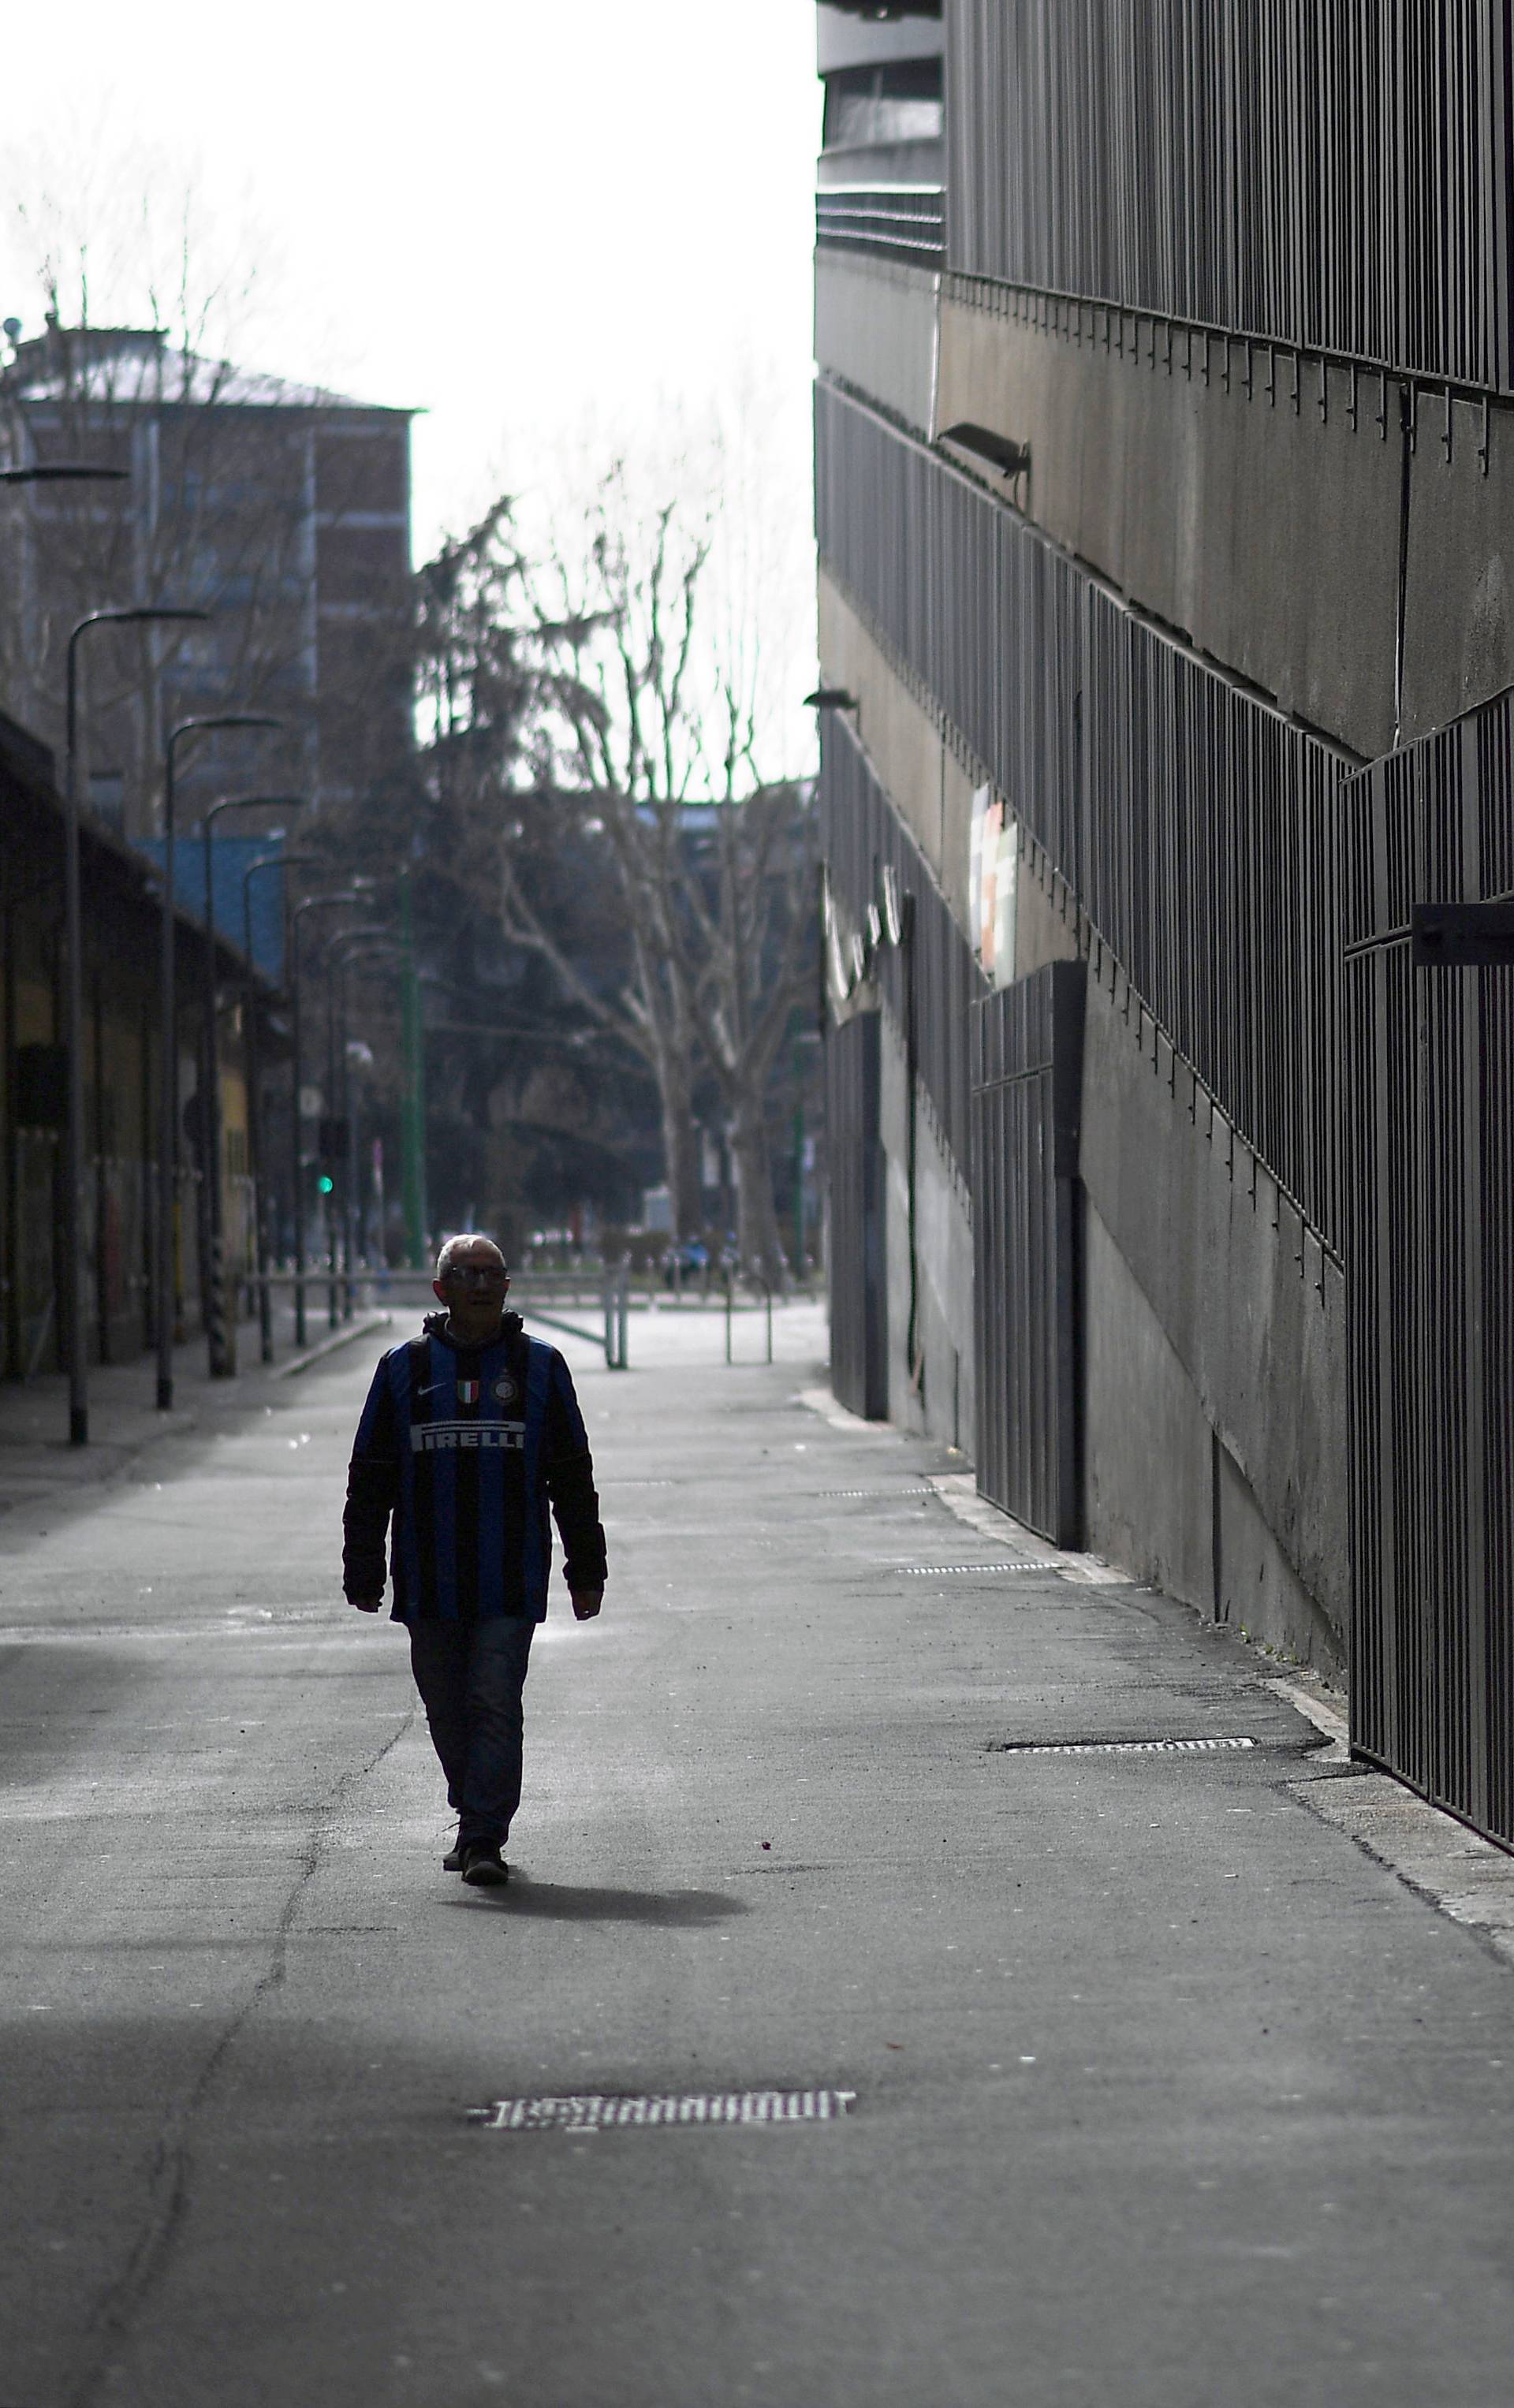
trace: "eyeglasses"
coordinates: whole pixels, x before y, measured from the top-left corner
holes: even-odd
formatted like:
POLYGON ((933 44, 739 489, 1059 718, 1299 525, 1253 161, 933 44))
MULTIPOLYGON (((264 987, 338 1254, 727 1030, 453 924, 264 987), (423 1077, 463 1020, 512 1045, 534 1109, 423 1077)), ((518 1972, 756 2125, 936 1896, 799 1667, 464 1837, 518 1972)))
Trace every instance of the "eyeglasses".
POLYGON ((509 1274, 500 1267, 496 1265, 464 1264, 453 1263, 442 1276, 446 1282, 470 1285, 486 1286, 504 1283, 509 1274))

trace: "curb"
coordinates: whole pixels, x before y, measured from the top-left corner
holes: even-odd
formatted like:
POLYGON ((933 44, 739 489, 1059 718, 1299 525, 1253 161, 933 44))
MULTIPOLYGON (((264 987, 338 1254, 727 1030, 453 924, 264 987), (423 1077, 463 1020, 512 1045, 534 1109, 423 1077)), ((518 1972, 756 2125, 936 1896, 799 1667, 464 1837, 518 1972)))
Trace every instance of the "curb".
POLYGON ((268 1377, 272 1380, 283 1380, 298 1375, 345 1346, 378 1329, 390 1327, 393 1316, 388 1312, 376 1311, 330 1335, 319 1343, 269 1370, 268 1377))

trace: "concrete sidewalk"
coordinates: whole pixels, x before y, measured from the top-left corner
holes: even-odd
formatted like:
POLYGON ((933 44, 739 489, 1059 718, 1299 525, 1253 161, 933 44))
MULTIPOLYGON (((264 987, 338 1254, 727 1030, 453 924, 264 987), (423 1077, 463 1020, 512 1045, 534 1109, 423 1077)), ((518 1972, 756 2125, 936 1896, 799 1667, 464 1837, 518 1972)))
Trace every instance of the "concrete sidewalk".
POLYGON ((22 1381, 0 1381, 0 1515, 67 1500, 84 1506, 160 1442, 225 1426, 238 1416, 262 1410, 273 1384, 296 1375, 350 1343, 365 1344, 377 1332, 381 1345, 390 1317, 382 1311, 364 1307, 334 1332, 329 1328, 324 1291, 316 1311, 313 1285, 305 1348, 296 1348, 293 1308, 281 1304, 274 1319, 275 1362, 266 1367, 259 1360, 260 1334, 255 1320, 239 1326, 236 1377, 210 1379, 205 1340, 198 1336, 173 1350, 174 1407, 165 1413, 156 1408, 156 1356, 151 1352, 127 1364, 90 1367, 87 1378, 90 1443, 77 1448, 69 1443, 68 1383, 65 1375, 51 1371, 22 1381))
POLYGON ((527 1689, 527 1786, 506 1893, 467 1892, 437 1864, 447 1826, 398 1632, 346 1612, 334 1593, 339 1478, 373 1348, 343 1351, 209 1437, 169 1439, 94 1510, 32 1538, 0 1524, 1 1907, 13 1934, 0 2024, 12 2196, 28 2203, 0 2262, 0 2397, 8 2408, 261 2408, 275 2399, 338 2408, 1490 2408, 1508 2396, 1514 2335, 1514 1970, 1336 1828, 1330 1802, 1360 1777, 1269 1683, 1277 1669, 1165 1599, 1071 1568, 1003 1526, 973 1527, 943 1501, 959 1468, 933 1446, 813 1410, 820 1325, 793 1318, 775 1367, 712 1365, 685 1326, 660 1364, 611 1375, 585 1347, 576 1370, 598 1459, 613 1566, 604 1618, 577 1628, 556 1590, 527 1689), (511 2131, 469 2112, 539 2097, 702 2098, 770 2090, 850 2094, 844 2115, 780 2127, 511 2131))
MULTIPOLYGON (((166 1414, 155 1409, 156 1358, 151 1352, 127 1364, 89 1368, 90 1444, 79 1449, 68 1443, 68 1394, 66 1377, 51 1370, 23 1382, 0 1382, 0 1515, 57 1502, 71 1495, 83 1505, 161 1441, 228 1427, 239 1416, 262 1412, 281 1383, 353 1344, 368 1363, 386 1345, 419 1328, 424 1304, 413 1297, 385 1299, 382 1282, 366 1281, 353 1319, 330 1327, 324 1282, 310 1279, 306 1347, 296 1347, 293 1306, 281 1297, 274 1317, 274 1364, 261 1364, 259 1326, 250 1319, 239 1326, 236 1377, 211 1380, 204 1338, 197 1335, 174 1350, 175 1405, 166 1414)), ((722 1304, 656 1301, 633 1316, 633 1366, 638 1369, 722 1365, 727 1328, 722 1304)), ((774 1308, 773 1359, 811 1364, 824 1338, 823 1308, 805 1302, 774 1308)), ((733 1340, 734 1363, 743 1369, 764 1361, 766 1336, 761 1311, 748 1307, 735 1318, 733 1340)), ((575 1365, 603 1368, 601 1348, 565 1338, 559 1326, 528 1317, 529 1326, 565 1351, 575 1365)))

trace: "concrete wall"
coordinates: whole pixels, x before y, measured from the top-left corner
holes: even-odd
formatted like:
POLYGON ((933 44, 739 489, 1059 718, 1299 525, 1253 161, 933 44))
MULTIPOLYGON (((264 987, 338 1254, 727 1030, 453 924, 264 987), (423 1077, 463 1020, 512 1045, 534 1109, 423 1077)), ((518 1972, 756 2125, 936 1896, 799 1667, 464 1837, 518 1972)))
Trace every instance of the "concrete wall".
POLYGON ((1088 1543, 1137 1574, 1310 1661, 1339 1663, 1348 1606, 1346 1433, 1347 1372, 1343 1280, 1261 1164, 1216 1111, 1110 967, 1090 980, 1085 1049, 1080 1170, 1086 1211, 1083 1322, 1086 1337, 1085 1450, 1088 1543))
POLYGON ((921 848, 951 908, 966 930, 968 923, 969 861, 973 788, 971 776, 946 740, 940 720, 899 674, 853 609, 822 571, 819 580, 819 654, 824 683, 844 688, 858 699, 858 731, 887 793, 921 848))
POLYGON ((815 257, 815 347, 818 366, 864 394, 919 432, 929 433, 932 417, 939 277, 927 269, 820 247, 815 257))
POLYGON ((1443 396, 1420 398, 1411 474, 1406 558, 1402 741, 1411 741, 1514 682, 1514 410, 1491 409, 1487 423, 1489 472, 1485 478, 1478 452, 1485 433, 1481 407, 1455 400, 1450 407, 1450 458, 1446 452, 1447 408, 1443 396))
MULTIPOLYGON (((1204 345, 1177 337, 1170 373, 1163 329, 1150 364, 1151 322, 1124 321, 1125 354, 995 315, 946 293, 941 305, 936 426, 973 421, 1031 446, 1032 467, 1015 491, 1031 518, 1138 603, 1292 711, 1367 758, 1395 742, 1395 672, 1404 464, 1397 384, 1358 377, 1353 427, 1349 373, 1302 362, 1295 410, 1293 359, 1253 346, 1235 340, 1204 345), (1139 364, 1130 339, 1140 329, 1139 364)), ((1482 411, 1455 404, 1451 464, 1445 461, 1445 402, 1425 397, 1409 469, 1408 574, 1406 595, 1404 735, 1424 731, 1514 681, 1514 638, 1507 592, 1514 559, 1514 410, 1492 411, 1489 477, 1478 458, 1482 411)))
MULTIPOLYGON (((1084 1464, 1087 1544, 1133 1574, 1308 1661, 1339 1665, 1348 1603, 1344 1283, 1252 1153, 1208 1102, 1101 951, 1090 982, 1082 1098, 1084 1464)), ((909 1254, 904 1075, 901 1033, 884 1014, 883 1131, 887 1161, 890 1417, 972 1451, 973 1266, 970 1202, 920 1099, 916 1210, 925 1397, 911 1384, 906 1345, 909 1254)), ((821 579, 821 650, 825 678, 858 696, 862 736, 882 781, 915 833, 965 928, 972 782, 922 695, 910 688, 836 591, 821 579)), ((1031 840, 1023 840, 1017 887, 1015 960, 1019 974, 1078 953, 1079 923, 1065 888, 1031 840)))

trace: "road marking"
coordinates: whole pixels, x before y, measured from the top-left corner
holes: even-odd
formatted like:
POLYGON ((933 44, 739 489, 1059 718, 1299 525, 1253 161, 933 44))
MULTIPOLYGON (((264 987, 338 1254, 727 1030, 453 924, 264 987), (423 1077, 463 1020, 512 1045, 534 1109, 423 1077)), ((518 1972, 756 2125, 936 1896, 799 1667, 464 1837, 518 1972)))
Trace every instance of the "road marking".
POLYGON ((560 2129, 573 2131, 677 2126, 776 2124, 833 2120, 844 2114, 856 2100, 856 2091, 820 2088, 800 2091, 769 2090, 716 2094, 668 2095, 647 2094, 620 2095, 586 2094, 507 2099, 466 2111, 470 2121, 490 2130, 560 2129))

